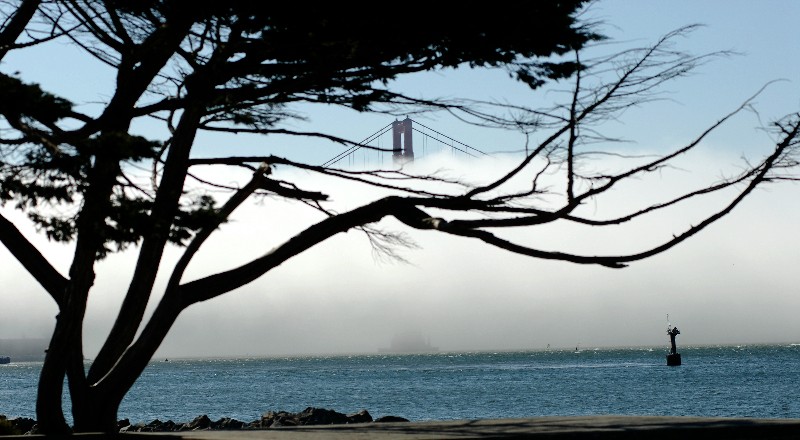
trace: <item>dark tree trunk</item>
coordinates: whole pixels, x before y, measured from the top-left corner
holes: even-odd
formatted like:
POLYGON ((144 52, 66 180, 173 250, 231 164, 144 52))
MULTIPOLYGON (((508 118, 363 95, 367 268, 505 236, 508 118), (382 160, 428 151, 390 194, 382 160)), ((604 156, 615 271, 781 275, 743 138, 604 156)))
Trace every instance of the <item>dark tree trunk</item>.
MULTIPOLYGON (((112 434, 118 432, 117 423, 118 418, 117 415, 121 400, 113 401, 103 398, 96 393, 89 389, 88 397, 81 402, 82 409, 78 412, 74 411, 74 430, 76 433, 97 432, 112 434)), ((76 403, 73 398, 73 405, 76 403)))
POLYGON ((43 366, 40 375, 36 403, 37 421, 41 431, 50 434, 63 434, 71 432, 63 414, 62 403, 63 384, 66 373, 66 358, 67 354, 64 349, 66 345, 66 334, 64 320, 59 316, 56 321, 56 326, 48 348, 43 366))
POLYGON ((119 169, 119 162, 113 155, 97 154, 89 177, 90 185, 84 195, 84 206, 77 221, 77 238, 75 251, 69 273, 70 277, 41 373, 37 401, 37 417, 41 430, 46 434, 63 434, 69 430, 64 418, 61 402, 64 378, 68 376, 72 400, 74 418, 83 419, 91 416, 87 406, 89 395, 85 372, 83 366, 82 329, 89 292, 95 280, 94 264, 105 240, 104 235, 105 220, 119 169))

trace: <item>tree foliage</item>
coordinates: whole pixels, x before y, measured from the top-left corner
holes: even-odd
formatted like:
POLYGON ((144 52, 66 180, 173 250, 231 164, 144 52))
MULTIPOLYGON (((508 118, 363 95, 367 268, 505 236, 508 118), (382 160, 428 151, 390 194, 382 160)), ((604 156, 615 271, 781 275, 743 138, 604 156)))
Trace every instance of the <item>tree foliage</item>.
POLYGON ((62 384, 67 376, 76 431, 114 431, 119 405, 183 309, 255 281, 282 263, 343 231, 363 229, 378 247, 389 251, 402 240, 373 226, 388 216, 410 227, 477 239, 508 251, 534 257, 617 267, 669 250, 728 213, 757 186, 793 167, 800 122, 796 114, 776 123, 777 140, 773 152, 738 175, 608 220, 579 215, 579 207, 626 181, 657 171, 696 147, 705 136, 728 119, 729 114, 690 143, 660 157, 641 161, 621 171, 591 173, 579 165, 593 159, 586 147, 608 140, 597 129, 599 123, 649 99, 660 84, 684 75, 706 60, 709 55, 691 56, 671 48, 676 32, 648 47, 585 61, 579 55, 586 46, 603 39, 591 25, 578 20, 585 1, 540 2, 496 8, 460 8, 457 22, 445 11, 415 15, 413 32, 401 12, 385 21, 382 11, 350 11, 340 5, 275 5, 238 0, 192 4, 176 1, 5 1, 0 8, 0 60, 8 53, 55 40, 68 42, 115 71, 115 89, 96 114, 81 114, 72 103, 14 75, 0 74, 0 201, 7 208, 20 208, 50 239, 75 243, 69 274, 61 274, 7 218, 0 216, 0 240, 60 307, 40 381, 36 415, 45 433, 68 431, 61 406, 62 384), (283 123, 296 117, 296 104, 340 105, 359 111, 445 110, 478 124, 547 134, 535 145, 529 145, 521 162, 495 181, 475 186, 393 169, 358 172, 294 161, 273 155, 235 156, 221 150, 216 158, 192 155, 197 134, 204 131, 322 138, 347 145, 360 145, 332 134, 291 131, 283 123), (619 224, 702 195, 734 187, 738 195, 697 224, 657 246, 624 255, 589 256, 533 248, 498 236, 494 231, 563 222, 600 226, 619 224), (327 217, 244 265, 184 282, 184 271, 205 240, 245 201, 258 194, 303 202, 325 213, 327 217), (423 100, 393 91, 391 81, 401 76, 446 68, 496 68, 535 90, 549 81, 571 80, 568 101, 549 109, 467 101, 423 100), (98 259, 133 245, 138 259, 116 322, 87 374, 84 370, 81 326, 98 259), (271 172, 275 166, 292 167, 393 192, 339 214, 326 208, 327 192, 278 179, 271 172), (209 164, 247 169, 253 175, 247 183, 232 188, 224 201, 188 189, 189 180, 213 186, 193 175, 191 168, 209 164), (166 139, 149 139, 132 131, 132 123, 146 117, 162 122, 170 134, 166 139), (169 281, 151 319, 142 319, 159 271, 169 271, 169 281), (162 255, 169 242, 186 246, 175 267, 161 268, 162 255), (457 183, 457 193, 425 190, 421 182, 457 183), (563 177, 558 190, 545 188, 541 177, 553 173, 563 177), (523 191, 507 185, 522 176, 530 183, 523 191), (555 196, 558 204, 539 204, 544 196, 555 196), (146 181, 137 170, 152 170, 146 181))

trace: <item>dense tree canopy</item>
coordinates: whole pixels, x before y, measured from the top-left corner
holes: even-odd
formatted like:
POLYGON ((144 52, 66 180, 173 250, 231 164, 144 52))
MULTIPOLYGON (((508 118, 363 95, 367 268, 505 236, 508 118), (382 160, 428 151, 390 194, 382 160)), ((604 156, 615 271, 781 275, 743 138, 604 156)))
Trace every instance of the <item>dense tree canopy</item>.
MULTIPOLYGON (((576 63, 536 61, 540 57, 572 51, 598 36, 576 25, 572 14, 582 2, 546 3, 524 11, 480 12, 467 9, 465 20, 483 25, 479 28, 448 25, 444 15, 426 14, 415 20, 415 28, 426 30, 410 32, 407 20, 375 20, 329 4, 298 8, 257 6, 249 2, 227 2, 188 8, 168 2, 110 2, 104 5, 69 3, 42 6, 42 13, 64 32, 94 56, 117 69, 119 89, 105 111, 97 117, 76 114, 71 103, 12 76, 2 74, 2 112, 10 126, 19 130, 19 138, 6 140, 24 146, 14 150, 14 168, 4 175, 0 198, 33 208, 44 203, 78 203, 87 189, 92 158, 100 151, 113 153, 115 162, 153 160, 168 145, 124 133, 133 118, 177 112, 197 107, 200 129, 255 129, 267 132, 288 115, 283 109, 291 102, 313 102, 344 105, 364 111, 374 104, 407 100, 379 86, 402 74, 462 65, 481 66, 503 66, 534 89, 547 80, 570 76, 577 67, 576 63), (545 23, 532 32, 525 25, 532 15, 545 23), (83 124, 69 130, 64 125, 71 119, 83 124)), ((148 234, 146 217, 154 201, 149 197, 119 190, 114 194, 104 232, 104 252, 110 246, 122 248, 148 234)), ((179 242, 187 239, 214 210, 210 200, 202 197, 183 206, 171 228, 170 240, 179 242)), ((75 239, 77 214, 66 218, 48 216, 31 209, 31 217, 53 240, 68 241, 75 239)), ((4 34, 16 30, 9 25, 4 34)))
POLYGON ((55 1, 19 0, 0 3, 0 57, 53 41, 67 41, 116 72, 115 91, 95 114, 80 113, 77 105, 13 74, 0 73, 0 201, 5 209, 21 209, 50 239, 75 243, 69 274, 60 274, 8 218, 0 216, 0 240, 59 306, 59 314, 41 375, 37 406, 38 421, 46 433, 68 431, 61 406, 62 383, 68 377, 75 431, 114 431, 119 405, 183 309, 250 283, 291 258, 341 232, 359 228, 384 245, 392 246, 396 237, 369 226, 389 216, 408 226, 481 240, 487 244, 526 256, 616 267, 666 251, 724 216, 757 186, 793 166, 800 122, 793 114, 774 125, 778 139, 771 154, 732 177, 609 220, 578 216, 577 208, 626 180, 655 172, 689 151, 740 107, 686 145, 655 159, 650 158, 612 173, 584 171, 578 164, 592 159, 579 148, 603 139, 594 128, 599 122, 648 99, 653 90, 666 81, 685 75, 709 57, 684 54, 669 46, 679 31, 647 47, 581 63, 580 50, 602 38, 591 25, 578 20, 585 1, 540 2, 496 8, 461 8, 454 21, 446 11, 429 10, 415 15, 412 27, 400 9, 388 21, 383 10, 353 12, 339 5, 275 5, 239 0, 193 4, 177 1, 55 1), (548 133, 516 166, 491 184, 461 187, 460 193, 433 192, 416 185, 427 180, 452 183, 434 176, 416 176, 402 170, 375 170, 359 173, 289 160, 270 154, 243 157, 221 150, 216 158, 192 154, 199 131, 314 137, 357 146, 333 134, 290 131, 282 123, 295 117, 294 104, 338 105, 366 112, 384 108, 422 110, 445 109, 491 126, 548 133), (568 221, 597 226, 619 224, 703 194, 736 187, 737 195, 708 217, 656 247, 622 255, 592 256, 536 249, 501 238, 492 231, 568 221), (308 203, 326 214, 326 218, 241 266, 190 281, 183 280, 184 271, 202 244, 238 207, 256 193, 308 203), (393 91, 390 81, 404 75, 446 68, 500 68, 533 91, 549 81, 572 80, 568 102, 549 109, 457 101, 426 101, 393 91), (87 374, 83 368, 82 323, 99 258, 130 246, 139 255, 117 321, 87 374), (275 178, 274 166, 293 167, 393 192, 349 211, 337 213, 325 209, 326 191, 275 178), (237 167, 252 174, 251 180, 230 190, 225 200, 186 190, 192 167, 209 164, 237 167), (130 128, 139 117, 162 121, 170 135, 165 139, 147 139, 130 128), (169 271, 169 282, 151 319, 142 322, 159 270, 169 271), (186 246, 174 268, 160 267, 168 242, 186 246), (552 171, 563 178, 558 190, 546 189, 539 179, 552 171), (508 189, 508 182, 524 176, 529 187, 508 189), (559 204, 537 204, 545 194, 558 196, 559 204), (143 178, 141 168, 153 170, 143 178))

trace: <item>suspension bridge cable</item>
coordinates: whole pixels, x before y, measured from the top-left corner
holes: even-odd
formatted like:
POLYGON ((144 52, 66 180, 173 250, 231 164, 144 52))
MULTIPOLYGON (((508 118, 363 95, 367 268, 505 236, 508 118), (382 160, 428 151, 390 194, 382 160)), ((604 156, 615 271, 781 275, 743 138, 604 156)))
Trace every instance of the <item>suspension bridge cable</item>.
MULTIPOLYGON (((413 123, 422 127, 453 142, 460 144, 468 149, 473 150, 481 154, 489 156, 489 154, 482 151, 476 148, 470 146, 448 136, 435 130, 428 127, 420 123, 415 120, 412 120, 413 123)), ((419 132, 424 134, 421 130, 419 132)))
POLYGON ((322 165, 323 167, 331 165, 339 161, 345 157, 351 154, 364 146, 364 144, 372 141, 376 138, 382 135, 388 131, 388 127, 392 125, 390 124, 371 135, 360 142, 354 145, 347 150, 338 154, 333 158, 329 160, 322 165))
POLYGON ((389 131, 389 129, 386 129, 380 132, 376 132, 373 136, 366 138, 360 142, 326 162, 323 166, 328 166, 334 164, 338 162, 346 157, 351 156, 358 150, 364 147, 368 143, 374 141, 375 139, 389 131))
MULTIPOLYGON (((455 146, 451 144, 447 144, 444 140, 436 138, 424 132, 419 130, 413 129, 413 130, 418 132, 424 136, 424 138, 429 138, 433 140, 443 144, 451 148, 469 156, 477 158, 477 156, 465 150, 455 146)), ((448 140, 455 141, 450 139, 448 140)), ((485 154, 487 153, 482 153, 485 154)))
POLYGON ((376 138, 384 134, 392 127, 393 123, 389 123, 388 125, 380 129, 360 142, 354 145, 345 151, 337 155, 331 159, 322 164, 322 167, 326 167, 332 165, 361 148, 367 143, 372 141, 376 138))

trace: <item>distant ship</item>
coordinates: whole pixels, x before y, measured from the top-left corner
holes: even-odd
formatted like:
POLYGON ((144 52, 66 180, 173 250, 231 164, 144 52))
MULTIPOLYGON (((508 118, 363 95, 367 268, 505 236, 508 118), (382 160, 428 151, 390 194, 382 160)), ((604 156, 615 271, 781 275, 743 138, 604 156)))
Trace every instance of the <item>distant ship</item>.
POLYGON ((45 353, 49 341, 46 339, 22 338, 18 339, 8 339, 0 338, 0 354, 2 354, 0 364, 5 363, 10 363, 10 359, 3 363, 4 358, 13 358, 15 362, 44 361, 45 353))
POLYGON ((396 335, 392 340, 389 348, 380 348, 379 353, 408 354, 435 353, 439 352, 439 348, 431 345, 429 339, 423 338, 420 334, 414 333, 403 333, 405 334, 396 335))
POLYGON ((7 356, 0 356, 0 364, 8 364, 11 362, 11 358, 7 356))

